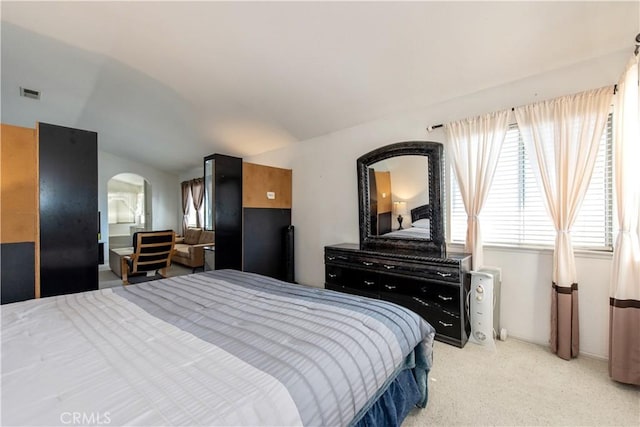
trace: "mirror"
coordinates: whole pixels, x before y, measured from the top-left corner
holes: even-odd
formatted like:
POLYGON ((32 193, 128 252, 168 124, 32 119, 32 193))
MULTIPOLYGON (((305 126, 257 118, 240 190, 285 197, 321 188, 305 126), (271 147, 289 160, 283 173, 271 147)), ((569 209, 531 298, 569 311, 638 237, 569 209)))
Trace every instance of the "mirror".
POLYGON ((443 186, 441 182, 442 170, 443 146, 436 142, 412 141, 393 144, 375 150, 360 157, 357 162, 359 194, 360 232, 360 248, 366 250, 405 249, 411 251, 425 252, 441 257, 445 255, 444 248, 443 215, 441 203, 443 186))
POLYGON ((204 185, 205 187, 203 199, 204 211, 204 230, 215 230, 215 211, 214 207, 215 195, 214 177, 215 171, 215 155, 204 157, 204 185))

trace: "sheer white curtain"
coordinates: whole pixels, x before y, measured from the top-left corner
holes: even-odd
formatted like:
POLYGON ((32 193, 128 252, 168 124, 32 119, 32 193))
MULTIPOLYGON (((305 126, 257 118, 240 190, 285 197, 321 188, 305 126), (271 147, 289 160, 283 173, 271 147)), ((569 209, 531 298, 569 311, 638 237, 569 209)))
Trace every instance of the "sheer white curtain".
POLYGON ((190 188, 192 197, 193 205, 196 211, 196 227, 201 228, 204 222, 203 219, 203 209, 204 187, 204 178, 197 178, 190 181, 190 188))
POLYGON ((472 264, 474 271, 483 265, 483 251, 481 229, 478 217, 481 211, 490 189, 500 153, 508 127, 509 110, 505 110, 478 117, 452 122, 445 125, 445 129, 449 143, 450 162, 453 166, 467 216, 467 230, 465 244, 465 251, 472 253, 472 264))
POLYGON ((189 181, 181 182, 181 197, 183 217, 182 224, 182 230, 183 236, 186 232, 188 227, 189 209, 189 203, 190 186, 189 181))
POLYGON ((610 285, 610 321, 609 372, 612 379, 626 383, 640 385, 640 213, 640 175, 638 162, 640 158, 640 98, 638 57, 634 56, 629 62, 625 71, 618 84, 618 91, 614 106, 614 178, 617 215, 620 228, 615 242, 610 285))
POLYGON ((533 154, 533 168, 544 196, 546 208, 554 223, 556 230, 554 254, 551 311, 551 350, 565 360, 577 356, 579 351, 578 300, 578 281, 571 237, 571 228, 577 216, 591 178, 602 134, 604 130, 610 108, 614 87, 603 88, 522 107, 515 108, 516 119, 523 138, 533 154))

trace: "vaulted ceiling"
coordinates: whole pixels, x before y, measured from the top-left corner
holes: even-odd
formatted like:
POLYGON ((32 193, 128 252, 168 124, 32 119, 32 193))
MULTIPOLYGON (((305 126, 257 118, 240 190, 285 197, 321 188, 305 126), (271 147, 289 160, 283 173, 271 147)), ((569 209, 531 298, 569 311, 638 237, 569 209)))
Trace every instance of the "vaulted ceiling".
POLYGON ((484 89, 623 50, 631 51, 640 20, 639 2, 5 2, 1 3, 2 21, 2 121, 32 127, 34 119, 99 131, 100 149, 147 163, 164 170, 176 172, 198 165, 202 156, 216 152, 246 157, 373 120, 423 108, 484 89), (19 86, 43 91, 40 102, 18 97, 19 86))

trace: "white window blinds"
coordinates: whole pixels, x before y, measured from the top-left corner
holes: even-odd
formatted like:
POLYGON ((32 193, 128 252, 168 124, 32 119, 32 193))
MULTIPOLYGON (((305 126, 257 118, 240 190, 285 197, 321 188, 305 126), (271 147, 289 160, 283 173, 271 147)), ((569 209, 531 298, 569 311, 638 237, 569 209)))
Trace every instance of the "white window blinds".
MULTIPOLYGON (((511 124, 507 133, 490 192, 480 216, 484 244, 535 246, 554 246, 555 230, 552 222, 548 215, 530 163, 529 155, 516 124, 511 124)), ((610 115, 604 132, 592 178, 578 217, 572 229, 572 239, 574 247, 603 250, 611 250, 613 225, 612 182, 612 119, 610 115)), ((455 176, 452 172, 451 195, 451 242, 464 243, 466 230, 466 215, 455 176)))

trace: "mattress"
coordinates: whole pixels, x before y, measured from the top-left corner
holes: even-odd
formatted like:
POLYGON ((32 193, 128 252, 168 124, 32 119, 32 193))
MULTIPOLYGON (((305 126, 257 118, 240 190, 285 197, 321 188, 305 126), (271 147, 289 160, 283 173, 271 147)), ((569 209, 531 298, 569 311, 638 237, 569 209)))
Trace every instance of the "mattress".
POLYGON ((71 424, 148 425, 215 425, 280 426, 313 425, 334 426, 354 424, 372 405, 399 374, 410 369, 421 387, 421 406, 426 402, 426 375, 431 366, 434 329, 418 315, 402 307, 390 303, 325 290, 289 284, 262 276, 226 270, 170 278, 136 285, 26 301, 2 306, 2 425, 67 425, 71 424))
POLYGON ((392 231, 383 235, 384 237, 388 237, 410 239, 430 239, 430 228, 412 227, 409 228, 401 229, 392 231))

